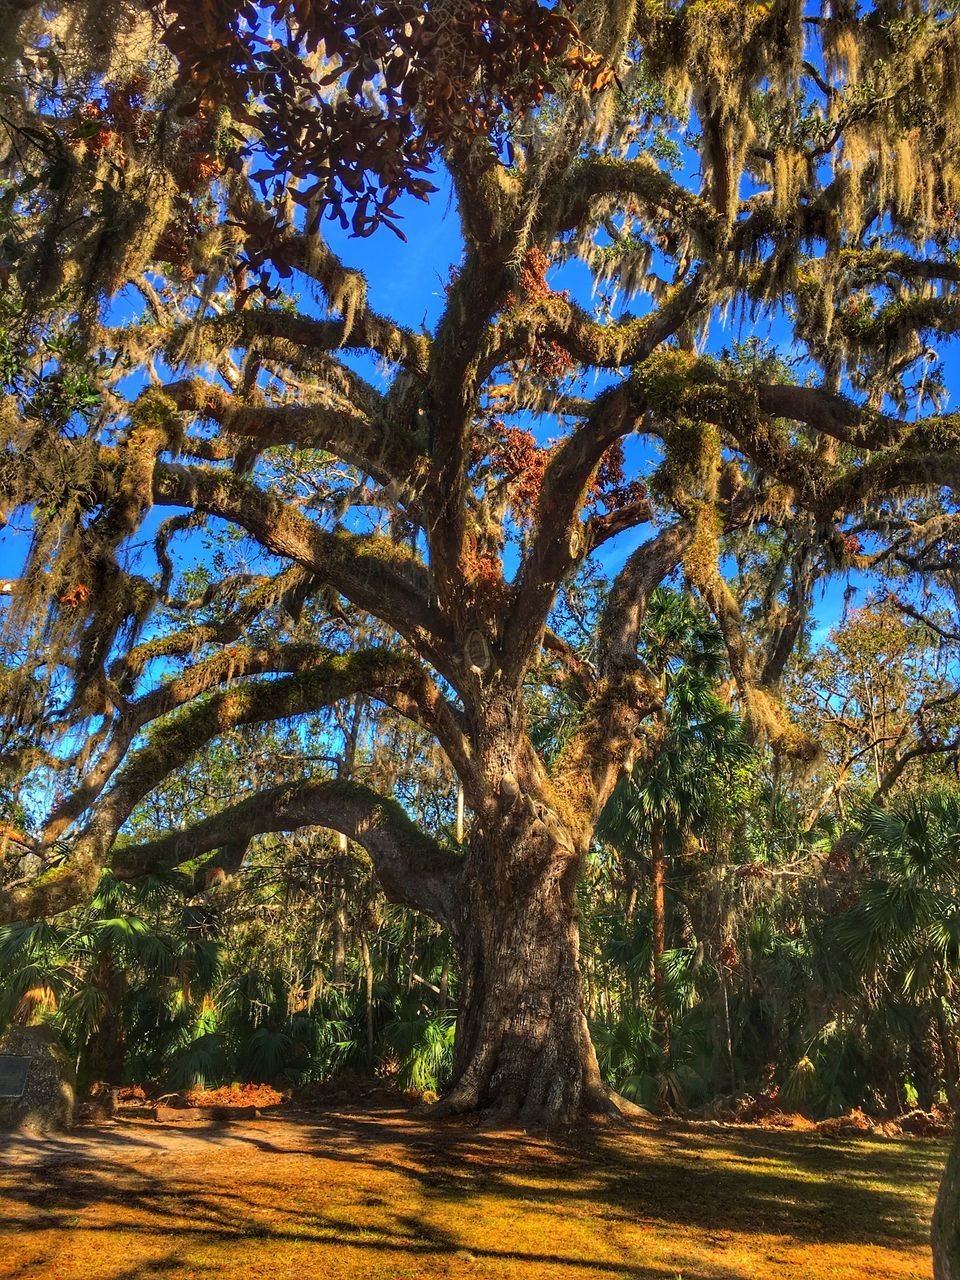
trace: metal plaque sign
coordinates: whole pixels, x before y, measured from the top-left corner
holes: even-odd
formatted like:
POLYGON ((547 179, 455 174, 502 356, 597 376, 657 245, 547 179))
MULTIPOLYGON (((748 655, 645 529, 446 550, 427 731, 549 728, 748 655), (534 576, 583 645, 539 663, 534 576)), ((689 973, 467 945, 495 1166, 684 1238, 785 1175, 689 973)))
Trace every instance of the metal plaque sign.
POLYGON ((22 1098, 25 1091, 29 1069, 32 1059, 28 1057, 0 1054, 0 1099, 17 1099, 22 1098))

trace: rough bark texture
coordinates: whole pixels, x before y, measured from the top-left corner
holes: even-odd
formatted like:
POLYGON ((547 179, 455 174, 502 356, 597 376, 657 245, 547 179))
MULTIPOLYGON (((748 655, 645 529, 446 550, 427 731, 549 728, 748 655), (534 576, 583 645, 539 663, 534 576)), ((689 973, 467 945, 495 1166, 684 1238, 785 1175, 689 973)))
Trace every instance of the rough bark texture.
POLYGON ((462 876, 456 937, 460 962, 459 1008, 453 1081, 441 1107, 451 1111, 481 1110, 493 1121, 545 1125, 569 1122, 584 1111, 615 1110, 600 1075, 582 1004, 576 886, 582 859, 583 832, 571 831, 557 812, 562 807, 534 765, 518 700, 503 696, 486 702, 478 733, 485 775, 497 797, 496 815, 477 829, 462 876))
POLYGON ((937 1199, 932 1224, 932 1241, 934 1268, 934 1280, 960 1280, 960 1125, 953 1138, 937 1199))
POLYGON ((127 982, 125 972, 118 967, 112 954, 108 952, 99 957, 96 967, 94 981, 96 988, 103 993, 106 1003, 87 1046, 85 1069, 82 1073, 81 1085, 99 1081, 117 1085, 124 1083, 124 1062, 127 1049, 120 1009, 127 982))
POLYGON ((445 1103, 453 1110, 480 1108, 503 1120, 518 1117, 525 1122, 548 1123, 572 1118, 583 1104, 585 1085, 592 1085, 596 1067, 581 1008, 578 936, 574 900, 576 860, 547 840, 522 841, 511 847, 486 841, 472 851, 470 873, 464 886, 462 930, 460 940, 461 982, 454 1081, 445 1103))

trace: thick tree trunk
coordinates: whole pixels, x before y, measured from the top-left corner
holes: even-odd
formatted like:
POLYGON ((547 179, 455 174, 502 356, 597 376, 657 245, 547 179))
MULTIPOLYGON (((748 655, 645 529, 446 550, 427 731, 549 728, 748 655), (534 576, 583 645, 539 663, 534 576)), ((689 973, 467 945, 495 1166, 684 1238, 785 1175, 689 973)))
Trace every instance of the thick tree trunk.
POLYGON ((639 1110, 604 1087, 587 1025, 580 972, 576 888, 588 841, 586 827, 574 829, 588 807, 576 804, 577 792, 558 794, 548 779, 528 738, 518 689, 489 689, 474 710, 473 729, 477 761, 486 782, 470 805, 476 818, 467 837, 469 849, 459 882, 453 931, 459 957, 458 1014, 452 1083, 440 1105, 441 1112, 481 1111, 492 1122, 547 1126, 569 1123, 585 1112, 610 1113, 639 1110))
POLYGON ((516 1119, 525 1124, 548 1125, 572 1121, 582 1111, 615 1111, 608 1092, 602 1084, 582 1005, 575 898, 578 858, 543 833, 497 849, 491 841, 472 850, 464 891, 459 944, 461 975, 453 1083, 441 1105, 451 1111, 481 1110, 498 1123, 516 1119))
POLYGON ((934 1269, 934 1280, 960 1280, 960 1124, 954 1135, 939 1190, 932 1222, 932 1242, 934 1269))

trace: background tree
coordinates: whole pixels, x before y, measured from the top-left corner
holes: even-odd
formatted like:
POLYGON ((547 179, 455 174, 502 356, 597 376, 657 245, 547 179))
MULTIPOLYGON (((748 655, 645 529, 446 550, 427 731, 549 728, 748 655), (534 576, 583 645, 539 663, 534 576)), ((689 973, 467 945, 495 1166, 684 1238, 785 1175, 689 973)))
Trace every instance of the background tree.
MULTIPOLYGON (((716 688, 725 669, 720 632, 681 595, 659 587, 651 594, 641 634, 640 651, 659 698, 660 708, 651 718, 648 745, 642 761, 617 786, 599 822, 596 834, 618 846, 623 854, 639 862, 649 849, 652 908, 652 955, 656 1033, 664 1054, 669 1049, 669 1014, 666 997, 667 905, 668 866, 690 852, 690 844, 723 806, 718 794, 730 784, 734 766, 745 764, 749 755, 736 718, 717 695, 716 688)), ((733 812, 728 809, 728 822, 736 821, 733 812)))
POLYGON ((851 612, 832 632, 826 644, 807 659, 808 669, 793 676, 799 713, 809 726, 816 725, 823 752, 816 774, 828 783, 808 819, 811 823, 834 801, 843 814, 845 790, 869 794, 881 802, 911 765, 916 770, 937 770, 937 757, 953 760, 960 742, 957 736, 957 704, 960 693, 954 685, 954 645, 936 631, 936 608, 929 608, 927 620, 910 617, 889 600, 851 612))

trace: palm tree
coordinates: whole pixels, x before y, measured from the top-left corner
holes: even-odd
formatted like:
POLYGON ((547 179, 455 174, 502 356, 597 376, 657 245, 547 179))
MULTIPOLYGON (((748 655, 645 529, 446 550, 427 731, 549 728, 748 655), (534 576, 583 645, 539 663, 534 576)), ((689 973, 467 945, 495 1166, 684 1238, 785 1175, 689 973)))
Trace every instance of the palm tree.
MULTIPOLYGON (((943 1052, 946 1094, 956 1110, 960 1103, 958 1083, 958 1046, 955 1022, 960 961, 960 793, 940 787, 893 801, 888 807, 870 806, 861 816, 861 827, 869 872, 855 903, 838 921, 837 935, 861 973, 885 992, 932 1010, 943 1052)), ((960 1280, 960 1129, 956 1131, 939 1191, 932 1227, 935 1280, 960 1280)))
POLYGON ((956 1030, 952 1024, 960 976, 960 792, 937 788, 894 800, 887 808, 871 804, 860 816, 860 830, 867 861, 866 875, 854 904, 837 919, 836 937, 859 976, 887 1000, 900 1002, 919 1010, 927 1022, 934 1021, 943 1054, 946 1088, 953 1093, 958 1085, 958 1056, 956 1030))
POLYGON ((667 949, 666 877, 669 854, 678 855, 717 800, 718 786, 729 769, 746 761, 751 753, 737 717, 715 692, 725 666, 723 639, 712 622, 684 595, 661 587, 651 595, 642 635, 642 656, 659 692, 661 709, 652 721, 646 752, 613 792, 597 832, 634 863, 643 862, 643 850, 649 848, 652 907, 652 944, 654 987, 654 1022, 658 1040, 664 1053, 669 1049, 669 1018, 665 957, 667 949))
POLYGON ((80 1081, 102 1080, 112 1084, 122 1083, 129 1070, 129 1044, 136 1040, 140 1057, 145 1049, 143 1030, 148 1039, 164 1038, 185 1021, 174 1006, 194 1009, 213 981, 218 961, 216 945, 208 939, 195 938, 182 925, 183 884, 175 877, 147 877, 136 885, 123 884, 105 873, 89 906, 51 922, 19 923, 0 928, 0 1024, 44 1019, 53 1023, 76 1052, 80 1081))

